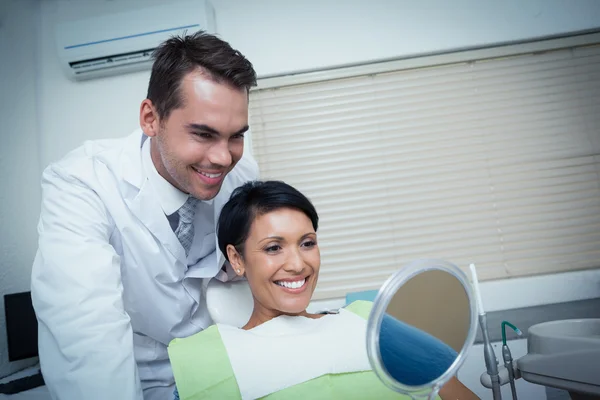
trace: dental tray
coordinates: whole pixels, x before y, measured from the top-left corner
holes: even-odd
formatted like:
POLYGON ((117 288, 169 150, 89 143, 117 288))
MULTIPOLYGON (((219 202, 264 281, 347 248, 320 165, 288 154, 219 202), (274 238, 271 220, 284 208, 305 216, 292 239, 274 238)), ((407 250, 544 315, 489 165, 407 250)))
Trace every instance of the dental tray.
POLYGON ((600 319, 573 319, 571 320, 561 320, 542 323, 532 326, 529 330, 528 339, 528 354, 516 361, 523 379, 532 383, 563 389, 573 393, 600 395, 600 319))

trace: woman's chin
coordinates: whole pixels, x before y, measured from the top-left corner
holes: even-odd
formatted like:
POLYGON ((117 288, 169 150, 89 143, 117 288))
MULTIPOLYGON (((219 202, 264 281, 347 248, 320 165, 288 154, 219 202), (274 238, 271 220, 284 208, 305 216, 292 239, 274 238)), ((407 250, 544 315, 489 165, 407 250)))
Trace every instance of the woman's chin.
POLYGON ((309 301, 300 301, 300 299, 299 299, 293 302, 283 302, 283 304, 280 304, 280 309, 279 307, 280 312, 287 314, 299 314, 304 313, 309 304, 309 301))

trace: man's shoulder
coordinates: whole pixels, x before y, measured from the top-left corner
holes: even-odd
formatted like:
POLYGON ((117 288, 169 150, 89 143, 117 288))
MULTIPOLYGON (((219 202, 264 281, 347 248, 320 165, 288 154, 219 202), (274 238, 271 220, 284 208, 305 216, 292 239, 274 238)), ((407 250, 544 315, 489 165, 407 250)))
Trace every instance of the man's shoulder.
POLYGON ((95 178, 97 172, 96 168, 98 164, 110 166, 116 162, 124 149, 138 136, 141 138, 141 134, 137 131, 124 137, 104 139, 89 140, 69 152, 61 158, 52 162, 44 169, 44 176, 54 175, 62 178, 66 180, 75 180, 84 181, 95 178))

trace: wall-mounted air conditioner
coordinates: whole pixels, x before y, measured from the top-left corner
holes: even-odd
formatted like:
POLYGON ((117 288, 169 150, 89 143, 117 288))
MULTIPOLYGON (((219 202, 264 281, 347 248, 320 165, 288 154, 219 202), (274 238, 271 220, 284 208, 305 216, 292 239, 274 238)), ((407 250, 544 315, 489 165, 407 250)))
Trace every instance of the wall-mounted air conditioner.
POLYGON ((120 13, 103 15, 77 20, 65 21, 56 25, 56 37, 60 61, 69 77, 76 80, 82 80, 142 70, 151 68, 152 62, 151 58, 152 52, 159 44, 171 36, 203 30, 211 33, 215 33, 215 21, 214 10, 209 2, 204 0, 165 2, 164 5, 147 7, 120 13))

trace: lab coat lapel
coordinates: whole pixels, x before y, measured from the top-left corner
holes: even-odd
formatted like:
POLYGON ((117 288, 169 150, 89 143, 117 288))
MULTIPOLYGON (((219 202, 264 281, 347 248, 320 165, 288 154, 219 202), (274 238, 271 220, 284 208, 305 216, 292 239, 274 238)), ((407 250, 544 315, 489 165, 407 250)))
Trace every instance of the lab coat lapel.
POLYGON ((174 233, 160 205, 156 199, 156 195, 154 189, 148 179, 146 179, 140 191, 130 204, 130 209, 142 222, 150 231, 174 256, 185 264, 186 260, 185 250, 174 233))
POLYGON ((139 190, 125 197, 125 201, 132 212, 167 249, 179 260, 185 264, 187 263, 186 259, 185 250, 174 233, 158 201, 154 189, 145 173, 142 162, 141 153, 141 147, 146 137, 141 131, 132 134, 132 144, 128 145, 122 155, 122 167, 123 179, 132 185, 138 188, 139 190))

